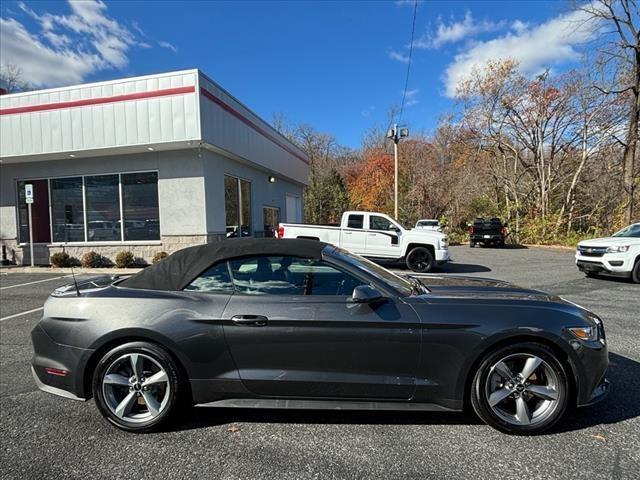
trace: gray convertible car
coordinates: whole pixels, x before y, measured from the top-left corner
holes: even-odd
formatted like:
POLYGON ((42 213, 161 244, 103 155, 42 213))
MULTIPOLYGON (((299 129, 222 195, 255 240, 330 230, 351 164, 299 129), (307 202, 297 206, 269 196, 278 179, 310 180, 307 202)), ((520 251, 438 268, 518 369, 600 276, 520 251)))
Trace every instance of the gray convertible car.
POLYGON ((223 407, 460 411, 470 406, 482 420, 501 431, 518 434, 536 434, 554 425, 570 406, 586 406, 604 397, 609 387, 605 376, 608 358, 603 322, 593 313, 558 297, 497 281, 477 278, 426 276, 399 276, 363 258, 322 242, 307 240, 263 239, 238 239, 184 249, 135 275, 124 278, 103 277, 59 288, 46 301, 43 317, 31 333, 35 353, 32 364, 34 380, 43 391, 82 401, 93 397, 100 412, 113 425, 136 433, 161 427, 180 410, 194 404, 223 407))

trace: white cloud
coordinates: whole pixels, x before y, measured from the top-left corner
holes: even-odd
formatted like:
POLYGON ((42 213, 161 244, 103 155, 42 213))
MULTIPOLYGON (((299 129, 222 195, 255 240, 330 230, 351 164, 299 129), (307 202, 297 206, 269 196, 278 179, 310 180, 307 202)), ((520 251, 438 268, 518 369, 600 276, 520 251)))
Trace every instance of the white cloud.
POLYGON ((414 47, 419 48, 439 48, 445 44, 450 43, 455 43, 465 39, 470 38, 479 34, 499 30, 505 26, 505 22, 495 22, 487 20, 477 21, 474 19, 470 11, 467 11, 463 20, 456 22, 444 23, 442 19, 438 19, 438 25, 435 34, 428 32, 424 34, 421 38, 414 42, 414 47))
POLYGON ((0 32, 0 55, 3 63, 15 65, 20 68, 26 81, 37 86, 54 86, 82 82, 87 76, 100 70, 125 68, 129 62, 128 54, 132 48, 149 48, 149 44, 141 41, 131 30, 107 14, 107 5, 100 0, 92 1, 69 0, 70 13, 66 15, 36 12, 21 1, 18 5, 22 11, 36 21, 39 27, 39 32, 31 31, 16 18, 2 18, 0 32))
MULTIPOLYGON (((418 95, 420 90, 416 88, 417 89, 406 90, 406 92, 404 92, 405 100, 405 106, 408 107, 415 105, 419 103, 419 99, 418 101, 417 96, 418 95)), ((401 90, 401 94, 403 93, 401 90)))
POLYGON ((158 44, 160 47, 168 49, 174 52, 175 53, 177 53, 177 49, 174 45, 169 42, 165 41, 159 41, 158 44))
POLYGON ((579 11, 561 15, 539 25, 531 26, 519 21, 512 24, 513 31, 493 39, 474 43, 470 46, 456 55, 453 62, 446 68, 444 78, 447 97, 454 97, 458 83, 472 73, 473 69, 485 65, 488 61, 509 58, 517 60, 523 73, 529 75, 537 74, 546 68, 566 62, 578 59, 580 54, 576 48, 596 35, 594 31, 585 24, 586 14, 579 11))
POLYGON ((397 51, 393 50, 389 50, 388 52, 388 56, 390 59, 398 61, 402 63, 408 64, 409 62, 409 56, 397 51))

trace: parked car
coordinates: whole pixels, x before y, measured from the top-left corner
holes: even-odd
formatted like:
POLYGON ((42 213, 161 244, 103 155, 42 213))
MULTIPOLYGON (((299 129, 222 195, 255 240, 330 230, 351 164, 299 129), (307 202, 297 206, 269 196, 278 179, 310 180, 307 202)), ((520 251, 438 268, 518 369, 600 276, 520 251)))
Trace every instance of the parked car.
POLYGON ((473 248, 478 244, 482 244, 486 246, 491 245, 499 247, 505 247, 505 240, 508 234, 507 225, 502 223, 502 221, 498 218, 485 219, 481 218, 477 218, 469 228, 470 247, 473 248))
POLYGON ((541 432, 558 422, 570 406, 586 406, 606 396, 608 355, 603 323, 594 313, 558 297, 498 281, 479 278, 397 275, 376 264, 324 242, 304 240, 238 239, 186 248, 128 278, 103 277, 56 289, 46 302, 42 318, 32 331, 34 379, 41 390, 77 400, 93 398, 101 414, 115 426, 133 432, 145 431, 161 427, 185 405, 196 404, 219 407, 461 411, 469 404, 487 424, 507 433, 528 434, 541 432))
POLYGON ((284 223, 279 223, 278 238, 294 238, 320 240, 343 248, 353 253, 376 259, 403 261, 409 269, 415 272, 423 273, 431 271, 434 266, 448 262, 450 258, 448 247, 448 237, 443 233, 419 229, 407 230, 396 220, 382 213, 359 211, 344 212, 340 226, 284 223))
POLYGON ((435 219, 421 219, 416 222, 415 229, 421 229, 435 231, 442 232, 442 229, 439 220, 435 219))
POLYGON ((600 274, 630 278, 636 283, 640 283, 640 223, 635 223, 630 225, 609 237, 581 241, 577 246, 575 258, 578 269, 588 276, 596 276, 600 274))

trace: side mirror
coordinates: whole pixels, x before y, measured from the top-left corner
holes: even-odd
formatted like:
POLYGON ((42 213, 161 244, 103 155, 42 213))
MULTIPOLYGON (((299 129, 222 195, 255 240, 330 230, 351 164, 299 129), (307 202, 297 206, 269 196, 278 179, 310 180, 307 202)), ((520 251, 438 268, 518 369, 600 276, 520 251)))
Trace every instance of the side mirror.
POLYGON ((374 288, 369 285, 359 285, 354 288, 352 295, 352 301, 355 303, 372 303, 381 300, 383 297, 381 292, 374 288))

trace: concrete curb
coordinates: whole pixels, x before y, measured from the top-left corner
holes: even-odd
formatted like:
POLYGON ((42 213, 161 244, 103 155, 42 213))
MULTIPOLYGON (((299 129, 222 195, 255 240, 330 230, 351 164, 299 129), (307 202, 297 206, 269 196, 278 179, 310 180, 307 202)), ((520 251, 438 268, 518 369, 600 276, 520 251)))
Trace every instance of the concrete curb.
MULTIPOLYGON (((16 266, 4 266, 0 268, 0 272, 4 274, 17 273, 49 273, 63 275, 71 275, 72 271, 70 268, 44 267, 16 266)), ((142 270, 142 268, 91 268, 73 267, 73 273, 77 275, 98 275, 102 274, 119 275, 129 275, 134 274, 142 270)))

